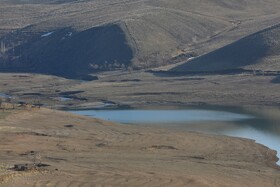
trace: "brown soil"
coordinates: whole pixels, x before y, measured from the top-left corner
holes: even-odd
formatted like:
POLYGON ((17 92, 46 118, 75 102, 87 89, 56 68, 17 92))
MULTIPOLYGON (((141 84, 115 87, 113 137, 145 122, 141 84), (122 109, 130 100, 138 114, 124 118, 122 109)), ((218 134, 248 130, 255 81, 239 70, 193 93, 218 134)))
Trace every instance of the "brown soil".
POLYGON ((0 185, 4 187, 17 186, 125 186, 280 186, 280 173, 275 164, 276 160, 276 153, 261 145, 257 144, 250 140, 220 136, 212 136, 195 133, 171 131, 171 130, 138 127, 114 124, 107 122, 53 110, 38 108, 19 111, 8 116, 0 121, 0 174, 0 185), (7 170, 16 164, 32 163, 32 156, 34 152, 40 153, 42 163, 51 165, 42 169, 25 171, 17 171, 7 170))

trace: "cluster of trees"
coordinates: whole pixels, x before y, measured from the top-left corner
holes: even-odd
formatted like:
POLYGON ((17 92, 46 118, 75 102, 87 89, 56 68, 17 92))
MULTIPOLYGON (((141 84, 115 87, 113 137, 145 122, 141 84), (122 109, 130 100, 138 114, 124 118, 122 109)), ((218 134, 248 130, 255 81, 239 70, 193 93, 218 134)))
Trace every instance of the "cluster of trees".
POLYGON ((4 42, 2 40, 1 43, 1 48, 0 49, 1 55, 4 55, 6 51, 6 46, 4 42))
POLYGON ((1 40, 0 51, 0 66, 2 64, 7 60, 8 56, 6 53, 7 51, 6 44, 2 41, 1 40))
POLYGON ((7 99, 0 98, 0 109, 2 105, 2 103, 6 102, 10 103, 8 102, 11 102, 11 98, 5 98, 7 99))
MULTIPOLYGON (((4 112, 5 108, 5 105, 3 106, 4 103, 11 103, 11 98, 5 98, 7 99, 0 98, 0 110, 1 108, 4 112)), ((15 106, 13 103, 12 106, 13 110, 15 107, 15 106)))
POLYGON ((9 58, 8 52, 8 48, 5 42, 1 41, 0 48, 0 67, 5 67, 7 63, 8 62, 10 57, 9 58))
POLYGON ((129 67, 129 66, 123 63, 120 63, 116 60, 112 61, 114 62, 110 62, 106 61, 102 64, 91 63, 90 66, 90 68, 96 71, 109 70, 125 69, 128 69, 129 67))
POLYGON ((15 109, 19 107, 20 109, 20 107, 29 108, 36 108, 34 107, 40 108, 42 105, 39 99, 34 99, 34 100, 29 103, 31 104, 25 103, 27 102, 14 100, 10 97, 6 97, 8 98, 0 98, 0 109, 4 111, 7 109, 15 109))
POLYGON ((22 63, 21 54, 16 54, 15 45, 12 41, 12 43, 1 41, 0 44, 0 68, 15 67, 21 67, 22 65, 22 63))

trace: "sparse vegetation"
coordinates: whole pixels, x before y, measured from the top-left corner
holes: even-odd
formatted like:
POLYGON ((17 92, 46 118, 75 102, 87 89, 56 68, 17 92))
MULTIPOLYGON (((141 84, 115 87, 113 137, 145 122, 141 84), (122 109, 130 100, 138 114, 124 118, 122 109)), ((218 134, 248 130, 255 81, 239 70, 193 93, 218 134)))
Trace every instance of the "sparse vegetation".
POLYGON ((279 20, 280 2, 276 0, 264 1, 257 3, 253 0, 248 0, 237 3, 233 0, 227 1, 207 0, 199 1, 182 0, 168 1, 164 0, 156 1, 149 0, 145 1, 132 0, 125 2, 121 0, 113 1, 78 1, 74 3, 70 1, 29 1, 25 3, 16 0, 11 2, 7 1, 0 1, 0 16, 4 18, 0 23, 0 39, 1 43, 0 62, 0 71, 38 72, 57 75, 72 78, 76 78, 82 75, 98 71, 123 70, 131 68, 138 69, 156 67, 177 62, 186 61, 191 53, 200 55, 226 45, 240 38, 274 24, 279 20), (4 19, 9 17, 9 21, 4 19))
MULTIPOLYGON (((0 186, 174 186, 280 186, 280 176, 276 152, 251 140, 181 131, 179 125, 173 124, 176 129, 160 127, 139 127, 135 125, 119 125, 112 122, 89 118, 51 109, 55 109, 130 108, 177 108, 203 105, 212 110, 212 105, 232 106, 238 106, 233 112, 241 110, 247 115, 246 106, 280 105, 279 89, 280 77, 280 39, 279 34, 280 0, 83 0, 0 0, 0 162, 0 186)), ((264 109, 264 116, 269 116, 269 120, 254 118, 255 111, 237 125, 232 121, 225 124, 230 129, 239 131, 241 126, 251 120, 254 124, 244 125, 246 129, 256 126, 256 132, 264 129, 259 123, 275 122, 279 121, 278 111, 264 109)), ((224 121, 195 123, 198 128, 227 132, 223 127, 224 121)), ((273 138, 280 128, 266 124, 268 132, 273 131, 273 138)))
POLYGON ((266 29, 253 34, 246 37, 231 44, 217 50, 194 59, 184 64, 174 68, 173 71, 182 71, 207 72, 207 71, 211 72, 227 70, 233 70, 240 69, 251 70, 254 75, 265 75, 265 71, 276 72, 276 73, 280 71, 280 64, 278 60, 280 60, 280 25, 276 25, 266 29))

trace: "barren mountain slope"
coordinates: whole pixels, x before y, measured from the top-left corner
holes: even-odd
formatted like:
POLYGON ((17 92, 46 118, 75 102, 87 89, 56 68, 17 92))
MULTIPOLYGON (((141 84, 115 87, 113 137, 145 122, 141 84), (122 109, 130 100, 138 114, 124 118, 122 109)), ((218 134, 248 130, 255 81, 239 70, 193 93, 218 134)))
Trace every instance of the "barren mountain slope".
POLYGON ((194 59, 188 62, 173 69, 173 70, 178 71, 214 71, 229 70, 241 68, 250 70, 273 71, 280 71, 280 24, 275 26, 271 27, 264 30, 248 36, 238 41, 219 49, 215 51, 194 59))
MULTIPOLYGON (((183 60, 194 55, 208 52, 270 25, 275 24, 280 16, 279 12, 280 2, 276 0, 263 1, 255 0, 241 0, 237 1, 213 0, 192 1, 178 0, 171 1, 163 0, 126 0, 62 1, 26 1, 0 1, 0 40, 6 45, 0 56, 1 71, 22 71, 46 73, 62 75, 72 74, 75 68, 78 74, 90 73, 98 69, 105 70, 132 66, 140 68, 158 66, 183 60), (95 30, 100 30, 111 27, 119 29, 114 38, 120 36, 117 40, 107 40, 104 45, 100 44, 103 40, 90 39, 90 45, 84 45, 86 38, 92 38, 91 33, 85 37, 83 34, 95 30), (110 51, 129 51, 126 58, 120 58, 110 51), (61 52, 55 52, 45 49, 46 45, 50 48, 55 49, 59 48, 61 52), (74 59, 68 56, 73 51, 77 51, 74 59), (75 67, 81 62, 81 70, 75 67), (98 59, 94 60, 85 59, 91 53, 90 59, 98 59), (114 44, 113 50, 106 50, 114 44), (95 50, 105 52, 95 54, 95 50), (85 38, 78 41, 72 38, 85 38), (77 46, 84 46, 78 51, 77 46), (42 68, 42 63, 46 68, 42 68)), ((102 35, 107 38, 106 34, 102 35)))

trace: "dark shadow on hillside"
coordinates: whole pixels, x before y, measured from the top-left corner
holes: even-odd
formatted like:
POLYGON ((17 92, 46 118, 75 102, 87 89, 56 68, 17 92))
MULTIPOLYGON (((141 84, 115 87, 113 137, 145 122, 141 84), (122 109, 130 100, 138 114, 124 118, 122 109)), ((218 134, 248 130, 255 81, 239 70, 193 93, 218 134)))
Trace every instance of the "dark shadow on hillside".
POLYGON ((189 61, 182 65, 175 67, 170 71, 205 71, 203 72, 210 71, 220 71, 234 69, 238 69, 247 65, 255 64, 259 62, 259 60, 265 57, 267 50, 267 46, 263 42, 261 36, 260 38, 256 38, 252 41, 246 38, 207 54, 189 61))
POLYGON ((258 32, 241 39, 233 43, 209 53, 196 58, 189 61, 170 70, 172 71, 197 72, 195 71, 204 72, 211 72, 229 70, 244 69, 245 66, 249 65, 253 65, 258 63, 265 57, 272 55, 277 54, 279 50, 275 44, 276 42, 280 40, 277 34, 274 34, 279 31, 280 27, 279 25, 276 25, 258 32))
POLYGON ((105 25, 106 26, 95 27, 82 32, 76 32, 70 28, 66 28, 45 33, 29 38, 28 41, 22 43, 22 44, 8 50, 1 62, 1 55, 0 58, 0 71, 11 72, 22 72, 47 74, 76 79, 91 79, 87 75, 98 71, 120 69, 130 66, 133 55, 132 49, 130 47, 127 43, 125 34, 119 25, 115 24, 105 25))
POLYGON ((22 5, 23 4, 57 4, 72 3, 86 1, 88 0, 2 0, 5 2, 12 4, 22 5))
POLYGON ((280 84, 280 76, 276 76, 275 78, 271 80, 271 83, 278 84, 280 84))

